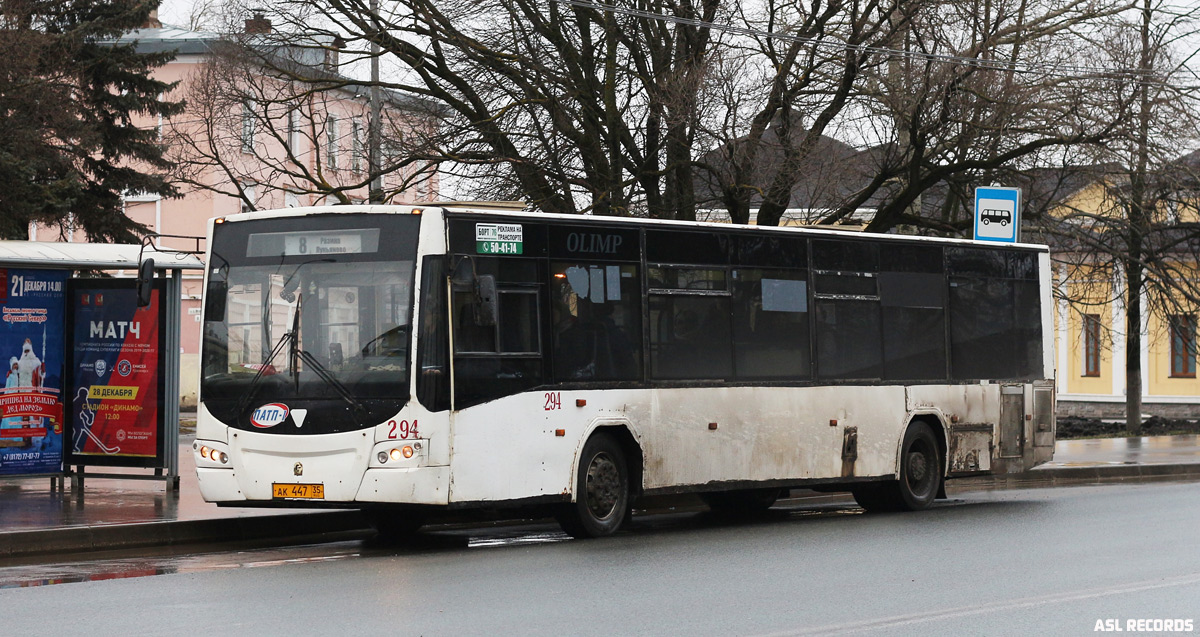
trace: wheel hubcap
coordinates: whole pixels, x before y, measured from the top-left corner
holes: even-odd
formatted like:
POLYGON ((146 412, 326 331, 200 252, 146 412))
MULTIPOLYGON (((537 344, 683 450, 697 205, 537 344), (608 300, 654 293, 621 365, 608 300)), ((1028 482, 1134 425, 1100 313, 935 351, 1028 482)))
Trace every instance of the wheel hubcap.
POLYGON ((920 483, 925 480, 928 469, 927 458, 921 451, 914 451, 909 453, 909 461, 908 461, 910 481, 914 483, 920 483))
POLYGON ((589 465, 586 477, 586 503, 591 513, 598 518, 602 519, 608 517, 614 513, 620 496, 620 479, 616 464, 608 454, 601 453, 596 455, 589 465))
POLYGON ((916 440, 910 447, 906 456, 906 473, 905 477, 910 493, 919 498, 925 498, 932 497, 937 481, 936 477, 937 465, 936 456, 932 447, 926 442, 922 440, 916 440))

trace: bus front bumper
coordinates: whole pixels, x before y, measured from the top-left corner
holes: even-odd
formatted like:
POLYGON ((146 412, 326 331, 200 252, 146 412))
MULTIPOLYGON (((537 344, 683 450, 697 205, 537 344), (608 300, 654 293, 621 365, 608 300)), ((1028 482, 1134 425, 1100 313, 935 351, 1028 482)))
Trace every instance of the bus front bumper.
MULTIPOLYGON (((301 506, 312 504, 396 503, 409 504, 447 505, 448 501, 449 466, 365 470, 357 494, 350 500, 342 497, 311 499, 307 500, 269 497, 265 492, 247 496, 238 480, 235 470, 222 468, 197 468, 198 482, 204 501, 222 504, 237 503, 252 504, 274 502, 282 506, 301 506)), ((317 484, 326 487, 321 481, 293 480, 288 483, 317 484)))

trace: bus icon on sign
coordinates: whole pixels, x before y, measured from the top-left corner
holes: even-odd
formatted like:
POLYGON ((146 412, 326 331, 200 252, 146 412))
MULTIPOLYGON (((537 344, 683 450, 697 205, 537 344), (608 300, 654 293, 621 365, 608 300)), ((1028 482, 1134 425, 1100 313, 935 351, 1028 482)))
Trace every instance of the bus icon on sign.
POLYGON ((980 221, 985 225, 989 225, 992 223, 998 223, 1002 226, 1007 226, 1011 221, 1011 212, 1004 209, 982 209, 980 217, 980 221))
POLYGON ((991 241, 1009 243, 1017 243, 1019 235, 1021 208, 1021 193, 1018 188, 991 186, 975 188, 974 215, 974 231, 973 238, 978 241, 991 241))

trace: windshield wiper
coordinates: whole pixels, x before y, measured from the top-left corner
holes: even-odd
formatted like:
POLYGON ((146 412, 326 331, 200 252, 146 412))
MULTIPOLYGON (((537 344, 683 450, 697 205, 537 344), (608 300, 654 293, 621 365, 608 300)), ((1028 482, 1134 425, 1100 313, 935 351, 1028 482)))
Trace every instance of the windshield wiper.
MULTIPOLYGON (((294 373, 294 381, 298 390, 299 379, 296 370, 296 350, 298 349, 300 305, 297 301, 291 331, 285 332, 275 344, 261 363, 250 383, 242 395, 237 407, 238 412, 244 411, 253 397, 254 391, 268 367, 281 352, 286 342, 293 346, 289 354, 289 363, 294 373)), ((331 258, 315 258, 298 263, 283 281, 278 297, 289 303, 297 300, 296 289, 301 281, 296 277, 303 266, 314 263, 336 262, 331 258)), ((270 283, 269 278, 264 284, 263 300, 261 310, 263 332, 268 342, 271 337, 271 310, 272 296, 270 292, 270 283)), ((278 275, 284 264, 284 256, 281 254, 281 260, 275 274, 278 275)))
POLYGON ((293 316, 292 326, 289 332, 292 336, 290 340, 291 345, 289 349, 288 364, 292 373, 295 390, 299 394, 299 373, 297 361, 297 357, 299 350, 299 325, 302 308, 303 294, 301 294, 296 298, 296 304, 293 316))
POLYGON ((355 415, 362 419, 366 416, 366 407, 357 399, 353 395, 345 385, 333 376, 331 372, 312 355, 302 349, 299 345, 299 327, 304 295, 300 293, 296 298, 296 308, 293 318, 292 326, 290 332, 289 365, 292 372, 295 389, 299 395, 299 376, 300 372, 298 362, 303 361, 315 373, 338 393, 340 397, 351 406, 355 415))
MULTIPOLYGON (((291 328, 283 334, 260 365, 238 403, 237 412, 242 412, 248 407, 256 389, 267 368, 283 350, 285 343, 288 347, 288 361, 296 393, 299 394, 300 377, 299 360, 309 365, 316 374, 337 392, 340 397, 350 405, 354 413, 360 420, 365 419, 367 412, 365 405, 353 395, 345 385, 340 381, 312 355, 302 350, 299 344, 299 332, 304 294, 296 291, 299 281, 296 277, 301 267, 310 263, 327 262, 335 262, 330 258, 313 259, 300 263, 284 281, 280 289, 279 297, 289 303, 295 302, 291 328)), ((264 328, 269 338, 270 312, 271 294, 264 294, 263 315, 264 328)))
POLYGON ((346 386, 335 377, 312 355, 296 346, 295 350, 299 357, 305 364, 309 365, 316 374, 336 391, 342 399, 346 401, 352 408, 355 415, 361 418, 365 417, 367 411, 365 405, 352 394, 346 386))
MULTIPOLYGON (((315 263, 334 263, 334 259, 326 257, 309 259, 296 264, 289 275, 284 279, 280 287, 279 298, 290 304, 296 301, 297 297, 296 291, 300 284, 299 273, 304 266, 315 263)), ((271 338, 271 310, 272 296, 269 291, 271 286, 269 277, 265 284, 261 313, 264 333, 268 342, 271 338)), ((281 255, 281 261, 274 275, 279 275, 284 265, 284 255, 281 255)), ((297 333, 296 320, 293 320, 293 333, 297 333)), ((264 364, 273 359, 274 353, 271 358, 267 359, 264 364)), ((297 315, 299 311, 297 303, 297 315)))
POLYGON ((273 348, 268 357, 256 372, 238 404, 237 410, 239 413, 245 410, 253 396, 255 389, 263 376, 269 362, 282 352, 285 344, 289 346, 289 365, 291 369, 297 393, 299 393, 299 368, 298 361, 302 361, 312 369, 317 375, 337 392, 339 396, 351 406, 355 415, 361 419, 365 417, 367 412, 365 405, 352 394, 349 389, 313 356, 299 347, 299 322, 301 303, 297 303, 296 311, 293 318, 292 329, 284 333, 273 348))
POLYGON ((248 386, 242 395, 237 406, 237 412, 240 413, 245 410, 253 396, 255 389, 263 376, 266 376, 265 371, 278 354, 282 352, 284 346, 289 340, 294 343, 296 336, 290 331, 283 334, 265 359, 258 367, 254 376, 251 380, 248 386))

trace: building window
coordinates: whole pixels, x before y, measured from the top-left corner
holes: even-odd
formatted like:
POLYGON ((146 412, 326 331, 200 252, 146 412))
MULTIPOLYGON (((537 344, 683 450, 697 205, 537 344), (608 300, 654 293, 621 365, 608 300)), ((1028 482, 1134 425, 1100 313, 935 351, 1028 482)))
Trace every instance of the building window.
POLYGON ((256 201, 256 184, 248 182, 242 184, 243 197, 241 201, 241 205, 240 210, 242 213, 251 212, 255 210, 254 202, 256 201))
POLYGON ((326 166, 330 169, 337 169, 338 165, 337 159, 338 145, 337 126, 338 122, 335 116, 329 115, 327 120, 326 135, 326 166))
POLYGON ((1100 377, 1100 316, 1096 314, 1083 314, 1083 376, 1092 377, 1100 377))
POLYGON ((285 208, 293 208, 300 207, 299 199, 298 194, 290 191, 285 191, 285 208))
POLYGON ((288 112, 287 127, 287 138, 288 148, 294 156, 300 153, 300 115, 298 110, 291 110, 288 112))
POLYGON ((1196 378, 1196 315, 1174 315, 1170 317, 1171 359, 1171 377, 1196 378))
POLYGON ((351 169, 354 173, 358 173, 362 172, 362 168, 364 151, 364 146, 362 136, 362 127, 360 122, 356 120, 352 124, 352 146, 351 169))
POLYGON ((255 132, 254 109, 253 101, 247 100, 242 102, 241 135, 241 150, 245 153, 252 153, 254 149, 254 136, 255 132))

